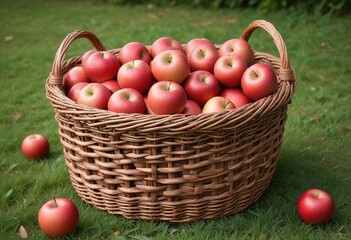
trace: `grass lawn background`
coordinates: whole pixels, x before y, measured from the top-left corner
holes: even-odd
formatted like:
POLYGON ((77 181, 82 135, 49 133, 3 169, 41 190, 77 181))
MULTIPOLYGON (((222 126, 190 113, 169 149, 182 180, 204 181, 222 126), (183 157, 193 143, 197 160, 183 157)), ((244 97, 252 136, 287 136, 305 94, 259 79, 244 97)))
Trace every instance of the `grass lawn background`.
MULTIPOLYGON (((145 5, 139 6, 118 6, 99 1, 77 1, 1 0, 0 5, 0 53, 0 114, 0 239, 17 239, 20 226, 25 228, 30 239, 47 239, 37 225, 37 213, 41 205, 53 197, 65 197, 71 199, 77 204, 81 217, 77 231, 65 239, 303 239, 351 239, 351 110, 350 104, 351 78, 350 56, 351 50, 350 16, 337 18, 309 16, 298 10, 265 14, 254 10, 228 10, 173 8, 149 8, 145 5), (45 82, 51 69, 56 50, 66 35, 79 28, 91 31, 99 37, 107 49, 117 48, 131 41, 139 41, 149 45, 160 36, 170 36, 183 43, 197 37, 206 37, 219 44, 230 38, 236 38, 249 23, 256 19, 265 19, 273 23, 283 37, 288 48, 291 62, 297 73, 297 88, 288 112, 288 119, 281 152, 276 171, 270 186, 259 201, 243 212, 216 220, 209 220, 188 224, 171 224, 164 222, 129 220, 122 217, 109 215, 86 204, 77 196, 70 182, 59 139, 57 123, 54 119, 54 111, 45 96, 45 82), (336 204, 336 211, 333 220, 324 226, 312 227, 301 222, 296 211, 296 202, 301 193, 310 188, 320 188, 332 194, 336 204), (22 156, 20 148, 23 137, 33 133, 40 133, 48 137, 51 145, 51 152, 48 158, 39 162, 32 162, 22 156)), ((255 31, 249 40, 254 49, 276 55, 277 51, 270 37, 263 31, 255 31)), ((71 46, 67 57, 81 55, 92 47, 86 40, 79 40, 71 46)))

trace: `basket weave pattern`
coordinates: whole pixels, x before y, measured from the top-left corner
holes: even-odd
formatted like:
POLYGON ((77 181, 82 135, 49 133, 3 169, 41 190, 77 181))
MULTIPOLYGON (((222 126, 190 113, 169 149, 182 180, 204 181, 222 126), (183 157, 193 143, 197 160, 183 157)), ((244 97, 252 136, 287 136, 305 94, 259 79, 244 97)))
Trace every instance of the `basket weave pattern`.
MULTIPOLYGON (((173 115, 120 114, 92 108, 78 104, 66 97, 62 89, 63 76, 70 68, 81 63, 81 57, 75 57, 64 61, 66 52, 73 41, 80 38, 87 38, 96 50, 106 50, 98 38, 92 33, 80 30, 67 35, 56 54, 52 70, 46 82, 47 96, 56 112, 55 117, 58 123, 61 141, 72 184, 77 193, 83 200, 99 209, 128 218, 155 220, 163 220, 171 222, 187 222, 203 219, 217 218, 243 210, 259 199, 270 183, 279 156, 287 113, 287 107, 291 100, 295 87, 295 74, 290 65, 285 43, 272 24, 262 20, 258 20, 251 23, 244 31, 241 38, 248 40, 255 29, 263 28, 270 34, 280 54, 280 58, 255 51, 255 61, 268 63, 275 69, 279 83, 279 89, 275 94, 246 106, 229 111, 208 114, 190 115, 177 114, 173 115)), ((108 50, 117 55, 120 49, 108 50)))

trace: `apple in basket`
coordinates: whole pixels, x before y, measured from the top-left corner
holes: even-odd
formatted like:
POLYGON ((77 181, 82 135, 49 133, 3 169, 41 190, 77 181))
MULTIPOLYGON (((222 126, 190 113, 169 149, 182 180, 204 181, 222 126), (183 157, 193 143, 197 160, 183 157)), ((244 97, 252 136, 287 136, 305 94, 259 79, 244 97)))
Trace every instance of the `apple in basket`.
POLYGON ((98 51, 94 49, 91 50, 89 50, 84 53, 82 57, 81 62, 85 62, 89 56, 98 51))
POLYGON ((190 52, 198 46, 203 45, 210 45, 215 48, 215 47, 214 43, 210 40, 206 38, 196 38, 189 40, 186 44, 184 48, 184 51, 187 56, 189 56, 190 52))
POLYGON ((79 91, 87 85, 90 83, 87 82, 79 82, 81 83, 76 83, 69 91, 67 95, 69 98, 76 102, 78 101, 78 95, 79 91))
POLYGON ((324 191, 319 189, 311 189, 306 191, 299 197, 297 205, 298 213, 301 218, 306 224, 317 225, 324 224, 331 220, 335 207, 334 201, 331 195, 324 191))
POLYGON ((79 213, 77 208, 75 204, 70 200, 66 198, 54 198, 54 199, 47 201, 40 209, 38 213, 38 222, 41 229, 47 236, 52 237, 63 237, 75 231, 78 225, 79 221, 79 213))
POLYGON ((139 42, 130 42, 128 43, 127 43, 120 49, 119 54, 119 58, 121 65, 122 65, 133 60, 142 60, 149 64, 151 60, 151 55, 149 51, 145 45, 139 42))
POLYGON ((191 100, 187 100, 185 106, 185 107, 182 113, 185 114, 191 115, 194 114, 200 114, 202 113, 202 109, 199 104, 198 104, 194 101, 191 100))
POLYGON ((86 74, 91 81, 99 83, 112 79, 115 79, 118 71, 120 67, 120 63, 118 58, 112 53, 108 51, 99 51, 91 52, 91 51, 86 54, 88 55, 83 55, 82 60, 82 66, 86 74))
POLYGON ((189 75, 185 81, 184 80, 183 86, 188 98, 189 99, 194 101, 202 107, 211 98, 220 94, 221 87, 219 83, 213 74, 207 71, 202 70, 198 70, 191 73, 189 75))
POLYGON ((226 41, 219 47, 218 52, 220 56, 223 56, 229 54, 234 54, 241 57, 242 58, 246 61, 247 66, 250 66, 254 61, 254 53, 251 47, 248 42, 243 39, 237 38, 233 39, 230 39, 226 41))
POLYGON ((152 60, 150 64, 153 75, 157 81, 171 81, 176 82, 180 84, 184 81, 189 74, 190 73, 190 69, 188 61, 184 53, 178 50, 167 50, 160 53, 152 60))
POLYGON ((123 88, 113 93, 108 102, 108 110, 111 111, 121 113, 141 113, 141 114, 145 113, 146 108, 145 104, 144 99, 140 92, 132 88, 123 88))
POLYGON ((84 105, 95 108, 102 109, 107 109, 107 105, 110 97, 111 96, 111 92, 108 88, 103 85, 99 83, 89 83, 89 84, 82 88, 78 93, 77 102, 84 105))
POLYGON ((278 87, 277 78, 275 73, 272 67, 267 64, 263 63, 255 63, 246 69, 246 70, 242 76, 241 85, 242 89, 246 96, 255 101, 265 97, 272 94, 276 91, 278 87))
POLYGON ((215 64, 214 67, 214 75, 218 81, 222 84, 227 87, 236 87, 240 86, 241 82, 241 78, 247 67, 245 60, 238 56, 233 54, 228 54, 230 55, 225 55, 219 58, 215 64))
POLYGON ((200 45, 195 47, 188 55, 188 59, 191 71, 201 70, 205 70, 209 72, 213 73, 213 68, 216 62, 219 57, 217 50, 214 45, 204 44, 205 45, 200 45))
POLYGON ((252 100, 247 97, 240 88, 225 88, 219 95, 228 99, 234 104, 236 108, 238 108, 247 104, 252 103, 252 100))
POLYGON ((50 147, 49 143, 46 137, 40 134, 32 134, 25 137, 22 142, 21 149, 22 153, 25 157, 29 159, 36 160, 46 157, 49 153, 50 147))
POLYGON ((80 82, 90 82, 90 80, 86 74, 82 66, 75 66, 69 70, 68 71, 64 76, 63 80, 63 84, 65 92, 68 93, 72 87, 76 84, 80 82))
POLYGON ((215 96, 207 101, 203 108, 202 113, 206 113, 221 112, 227 110, 234 109, 235 107, 233 103, 229 100, 223 97, 219 96, 215 96))
POLYGON ((150 108, 148 103, 147 100, 147 95, 144 95, 144 100, 146 109, 146 113, 152 115, 156 115, 150 108))
POLYGON ((159 82, 156 82, 150 89, 147 96, 147 102, 149 107, 152 112, 159 115, 162 114, 173 114, 182 113, 185 107, 186 102, 187 98, 185 91, 181 85, 176 82, 168 81, 163 81, 159 82))
POLYGON ((121 89, 120 85, 119 85, 117 80, 115 79, 110 79, 112 80, 108 80, 101 83, 103 85, 106 87, 113 93, 120 89, 121 89))
POLYGON ((118 82, 121 88, 131 88, 135 89, 141 93, 142 94, 148 91, 151 86, 153 83, 153 74, 152 74, 150 66, 145 61, 139 60, 133 60, 131 61, 126 63, 121 66, 118 72, 117 77, 118 82))
POLYGON ((160 53, 167 50, 178 50, 184 53, 183 47, 181 43, 175 39, 174 39, 170 37, 160 37, 153 42, 150 48, 150 53, 152 57, 153 58, 154 58, 160 53))

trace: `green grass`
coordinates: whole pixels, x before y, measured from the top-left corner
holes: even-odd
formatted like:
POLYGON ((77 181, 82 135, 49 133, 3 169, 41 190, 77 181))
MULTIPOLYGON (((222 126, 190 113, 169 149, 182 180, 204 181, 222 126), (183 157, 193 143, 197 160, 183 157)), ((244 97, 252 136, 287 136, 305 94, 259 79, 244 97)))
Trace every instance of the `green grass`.
MULTIPOLYGON (((351 49, 350 16, 334 19, 309 16, 293 11, 265 14, 252 10, 213 10, 177 8, 163 8, 149 9, 145 6, 114 6, 101 1, 50 1, 1 0, 0 5, 0 67, 0 101, 1 105, 0 124, 0 239, 16 239, 21 225, 27 230, 30 239, 47 239, 37 225, 37 213, 41 205, 52 197, 66 197, 72 199, 78 206, 81 218, 77 231, 65 239, 268 239, 351 239, 351 117, 350 98, 351 80, 350 55, 351 49), (289 109, 283 144, 276 171, 270 186, 259 201, 243 212, 219 219, 186 224, 175 224, 125 219, 119 216, 111 216, 84 203, 76 194, 71 185, 64 161, 53 110, 45 96, 45 82, 51 69, 55 53, 64 37, 69 33, 79 28, 94 32, 108 49, 117 48, 130 41, 139 41, 149 45, 159 36, 171 36, 183 43, 195 37, 206 37, 218 43, 233 37, 238 37, 247 24, 256 19, 265 19, 273 23, 282 35, 287 45, 291 62, 297 73, 298 86, 289 109), (336 210, 333 220, 324 226, 312 227, 301 222, 296 211, 296 203, 300 193, 310 188, 320 188, 332 193, 336 203, 336 210), (37 132, 47 136, 51 145, 51 152, 48 158, 39 162, 33 162, 22 157, 20 149, 22 140, 26 135, 37 132)), ((260 29, 252 35, 250 42, 256 50, 277 54, 270 37, 260 29)), ((67 56, 80 55, 91 47, 86 40, 73 43, 67 56)))

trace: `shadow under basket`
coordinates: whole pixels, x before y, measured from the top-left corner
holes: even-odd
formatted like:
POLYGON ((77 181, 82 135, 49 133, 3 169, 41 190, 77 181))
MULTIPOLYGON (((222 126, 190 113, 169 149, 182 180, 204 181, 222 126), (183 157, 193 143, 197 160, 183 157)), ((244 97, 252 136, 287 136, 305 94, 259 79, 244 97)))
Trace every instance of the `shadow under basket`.
MULTIPOLYGON (((51 72, 46 82, 46 94, 54 109, 66 163, 74 189, 84 201, 99 209, 131 219, 161 220, 172 222, 190 222, 202 219, 218 218, 244 210, 259 199, 269 185, 276 168, 276 162, 279 157, 287 114, 287 107, 291 100, 296 84, 295 74, 290 65, 285 43, 272 24, 263 20, 256 20, 249 24, 240 37, 248 41, 253 31, 260 28, 266 30, 271 36, 279 52, 279 59, 269 54, 255 51, 255 61, 267 63, 273 67, 277 75, 279 87, 274 94, 246 106, 225 112, 191 115, 176 114, 171 115, 122 114, 92 108, 78 104, 68 98, 63 91, 63 76, 69 69, 81 63, 81 56, 65 60, 65 56, 69 47, 76 39, 83 38, 88 39, 96 50, 106 50, 101 42, 93 33, 82 30, 77 30, 67 35, 57 51, 51 72)), ((107 50, 117 55, 120 49, 107 50)))

